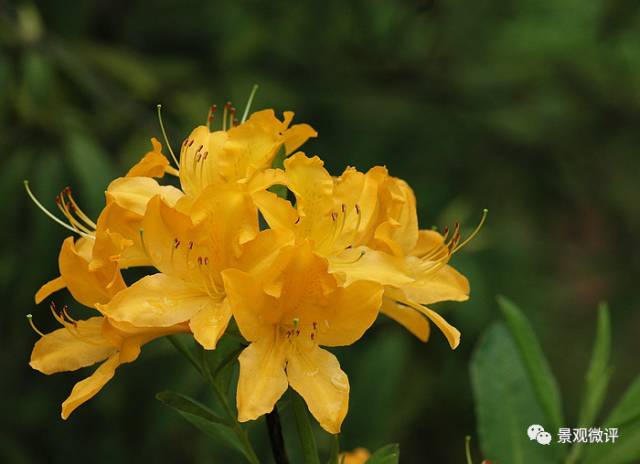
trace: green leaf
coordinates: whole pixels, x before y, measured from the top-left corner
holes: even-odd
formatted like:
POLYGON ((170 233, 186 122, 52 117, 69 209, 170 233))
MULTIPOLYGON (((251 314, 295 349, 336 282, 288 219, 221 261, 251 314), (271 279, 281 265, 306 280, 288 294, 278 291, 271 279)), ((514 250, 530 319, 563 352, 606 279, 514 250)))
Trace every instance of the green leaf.
POLYGON ((602 303, 599 308, 598 315, 598 321, 594 346, 590 364, 585 379, 585 393, 580 411, 578 423, 580 427, 584 427, 593 426, 596 418, 600 410, 605 397, 608 384, 611 374, 611 369, 609 365, 611 339, 610 328, 610 319, 608 309, 606 304, 602 303))
POLYGON ((613 443, 591 445, 586 451, 584 460, 580 463, 587 464, 628 464, 637 463, 640 459, 640 420, 636 420, 619 428, 619 438, 613 443))
POLYGON ((309 413, 306 405, 303 399, 296 392, 292 390, 291 395, 297 428, 303 450, 304 462, 308 464, 320 464, 319 456, 314 434, 309 417, 309 413))
POLYGON ((553 443, 547 447, 528 439, 527 428, 532 424, 540 424, 553 434, 552 425, 545 423, 545 414, 538 403, 532 383, 517 349, 516 345, 503 324, 499 323, 489 328, 477 346, 472 357, 470 372, 475 404, 481 448, 485 457, 490 460, 512 464, 533 464, 558 462, 554 455, 558 452, 558 445, 553 443))
POLYGON ((537 338, 530 324, 520 309, 513 303, 503 296, 499 296, 498 301, 510 332, 517 347, 539 403, 547 417, 547 423, 551 428, 556 430, 563 425, 562 401, 558 386, 537 338))
MULTIPOLYGON (((598 312, 598 320, 595 341, 590 364, 585 377, 585 390, 579 414, 578 426, 583 428, 593 426, 604 401, 612 370, 609 366, 610 350, 611 341, 609 312, 606 303, 601 303, 598 312)), ((584 443, 575 443, 567 461, 571 463, 578 462, 584 448, 584 443)))
POLYGON ((613 410, 605 421, 605 424, 613 426, 620 426, 633 421, 640 421, 640 374, 627 390, 618 404, 614 408, 613 410))
POLYGON ((398 444, 389 444, 380 448, 373 453, 367 461, 367 464, 397 464, 399 461, 400 452, 398 444))
POLYGON ((156 397, 159 401, 175 410, 185 419, 200 430, 214 439, 219 440, 235 449, 247 457, 249 462, 254 462, 251 457, 247 454, 244 444, 240 441, 228 422, 219 417, 210 409, 193 399, 181 394, 169 391, 157 393, 156 397))
POLYGON ((616 443, 593 446, 586 449, 584 460, 585 464, 618 464, 634 462, 640 457, 640 376, 638 376, 627 390, 619 402, 604 422, 606 427, 617 427, 619 431, 619 438, 616 443))

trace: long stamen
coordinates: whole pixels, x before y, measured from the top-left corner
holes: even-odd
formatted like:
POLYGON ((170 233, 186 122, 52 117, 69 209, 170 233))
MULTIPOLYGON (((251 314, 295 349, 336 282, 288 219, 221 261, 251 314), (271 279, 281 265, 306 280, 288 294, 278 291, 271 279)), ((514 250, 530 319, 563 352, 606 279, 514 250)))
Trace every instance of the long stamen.
POLYGON ((81 231, 88 234, 92 232, 85 226, 74 217, 69 210, 69 206, 61 194, 56 198, 56 203, 59 209, 68 220, 70 225, 76 230, 79 234, 81 231))
POLYGON ((64 191, 66 194, 68 200, 69 200, 74 211, 82 220, 84 220, 87 225, 91 227, 95 230, 97 227, 96 223, 89 218, 76 203, 72 195, 71 189, 68 186, 64 191))
POLYGON ((485 222, 486 218, 488 214, 488 209, 484 208, 481 219, 479 223, 471 234, 461 243, 454 246, 452 253, 454 253, 471 241, 478 233, 482 227, 485 222))
POLYGON ((95 239, 95 237, 86 233, 77 230, 70 225, 61 220, 56 216, 47 210, 37 199, 30 189, 28 180, 24 180, 23 182, 26 190, 31 200, 35 203, 38 208, 42 211, 51 219, 63 227, 86 238, 95 239))
POLYGON ((242 116, 241 123, 245 122, 248 116, 254 97, 259 87, 256 83, 253 87, 249 97, 242 116))
POLYGON ((209 109, 207 120, 207 130, 208 128, 210 131, 210 126, 213 121, 215 118, 215 113, 217 109, 217 105, 213 104, 212 104, 209 109))
POLYGON ((161 113, 161 109, 162 105, 161 104, 157 104, 157 114, 159 122, 160 127, 162 132, 165 143, 166 144, 175 164, 179 168, 180 165, 173 151, 168 139, 164 126, 161 113))
POLYGON ((222 123, 222 130, 226 132, 227 126, 227 119, 228 112, 231 107, 231 102, 228 101, 225 105, 223 110, 222 123))
POLYGON ((27 314, 26 317, 31 327, 36 333, 42 337, 46 336, 45 335, 45 334, 36 327, 32 319, 33 318, 32 314, 27 314))

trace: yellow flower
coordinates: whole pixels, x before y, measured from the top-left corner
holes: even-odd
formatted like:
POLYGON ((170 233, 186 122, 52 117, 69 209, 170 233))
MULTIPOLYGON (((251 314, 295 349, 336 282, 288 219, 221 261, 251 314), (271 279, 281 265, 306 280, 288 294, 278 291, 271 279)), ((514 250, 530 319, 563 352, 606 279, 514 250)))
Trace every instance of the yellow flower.
POLYGON ((349 383, 335 356, 319 346, 347 346, 358 340, 374 321, 381 301, 382 289, 380 285, 366 281, 359 281, 345 287, 340 287, 334 277, 328 273, 327 261, 313 253, 309 241, 283 248, 279 256, 261 276, 236 269, 228 269, 222 273, 228 298, 241 334, 252 343, 240 354, 240 374, 237 391, 238 417, 240 421, 252 420, 270 411, 289 385, 303 397, 311 412, 325 430, 337 434, 348 409, 349 383))
POLYGON ((171 167, 168 159, 162 153, 162 144, 155 138, 151 138, 152 150, 146 153, 140 161, 127 172, 126 177, 163 177, 166 172, 177 175, 175 168, 171 167))
POLYGON ((64 327, 42 336, 34 345, 29 366, 47 375, 65 371, 72 371, 98 363, 103 362, 90 376, 76 384, 68 398, 62 403, 61 417, 66 420, 76 408, 96 395, 113 376, 119 365, 137 360, 142 345, 156 338, 169 334, 189 331, 185 325, 176 325, 164 328, 139 328, 126 324, 116 323, 104 317, 93 317, 86 320, 73 320, 68 314, 66 308, 58 315, 52 306, 53 314, 64 327))
POLYGON ((283 122, 276 118, 273 110, 264 110, 253 113, 247 121, 237 126, 230 125, 230 129, 211 132, 207 126, 197 126, 183 142, 180 154, 180 180, 183 192, 190 196, 196 196, 208 186, 233 183, 242 185, 250 192, 264 189, 272 185, 278 177, 277 171, 269 169, 280 147, 284 145, 287 156, 311 137, 315 137, 317 133, 308 124, 299 124, 289 127, 294 115, 294 112, 285 112, 283 122))
POLYGON ((119 269, 134 266, 150 265, 142 246, 139 231, 147 203, 153 195, 159 195, 171 204, 175 204, 182 195, 179 190, 171 186, 160 186, 155 180, 144 177, 126 177, 114 180, 109 186, 106 192, 107 204, 95 223, 76 204, 69 189, 65 189, 57 198, 57 204, 69 222, 68 227, 82 236, 76 240, 69 236, 63 243, 59 256, 59 264, 60 276, 45 284, 36 293, 35 299, 38 304, 54 292, 67 287, 75 299, 86 306, 93 307, 97 303, 105 303, 125 286, 119 269))
POLYGON ((360 447, 351 451, 345 452, 340 454, 338 461, 341 464, 363 464, 367 462, 371 455, 369 451, 364 448, 360 447))
POLYGON ((221 275, 222 271, 232 266, 241 265, 248 269, 259 265, 278 250, 280 240, 287 241, 287 236, 270 231, 257 237, 258 231, 257 211, 247 194, 231 188, 220 188, 213 186, 204 191, 192 208, 192 216, 168 205, 158 196, 150 201, 142 225, 145 249, 151 262, 160 272, 142 278, 129 287, 117 293, 111 301, 97 307, 106 315, 116 321, 129 323, 138 327, 168 327, 187 322, 195 338, 205 349, 213 349, 224 332, 231 316, 221 275))
POLYGON ((446 300, 464 301, 468 298, 469 288, 467 279, 447 264, 452 253, 460 247, 458 230, 453 234, 452 241, 446 242, 444 237, 433 231, 419 231, 414 193, 406 182, 389 176, 385 168, 376 167, 364 174, 350 167, 338 178, 331 177, 318 157, 309 158, 302 153, 297 153, 285 161, 285 184, 296 196, 296 207, 268 191, 259 193, 261 210, 271 228, 291 230, 298 239, 311 239, 315 253, 328 258, 330 271, 345 285, 358 280, 373 280, 385 286, 385 294, 381 310, 424 341, 429 338, 429 319, 443 332, 452 348, 459 344, 460 333, 438 314, 424 305, 446 300))

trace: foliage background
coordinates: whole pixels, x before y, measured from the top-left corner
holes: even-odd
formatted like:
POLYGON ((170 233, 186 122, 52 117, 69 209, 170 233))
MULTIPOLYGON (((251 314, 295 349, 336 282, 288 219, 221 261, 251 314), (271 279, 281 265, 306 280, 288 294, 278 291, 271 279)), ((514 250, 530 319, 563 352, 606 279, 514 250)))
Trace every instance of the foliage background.
MULTIPOLYGON (((341 441, 346 448, 400 442, 403 462, 463 462, 464 435, 477 435, 467 364, 481 332, 498 317, 495 295, 505 293, 526 309, 562 387, 569 416, 574 418, 594 332, 596 302, 606 298, 612 307, 614 377, 610 396, 617 397, 637 371, 640 319, 638 291, 640 218, 639 172, 640 120, 640 4, 632 0, 541 2, 537 0, 476 1, 402 0, 227 2, 154 0, 145 2, 48 0, 35 4, 0 1, 0 213, 2 217, 0 267, 0 378, 0 462, 222 462, 219 447, 152 398, 156 391, 170 389, 206 398, 205 387, 165 340, 147 346, 136 364, 124 366, 104 391, 63 423, 58 408, 80 374, 45 377, 27 367, 30 350, 36 338, 23 317, 31 312, 41 330, 56 327, 44 304, 35 308, 32 295, 42 283, 56 275, 56 255, 66 232, 46 219, 27 199, 21 181, 29 178, 36 194, 52 208, 54 195, 68 184, 91 213, 99 211, 105 186, 147 150, 150 136, 159 136, 154 106, 161 101, 170 138, 175 147, 194 125, 204 122, 208 105, 232 99, 241 108, 253 83, 260 83, 256 108, 295 109, 298 121, 311 122, 321 136, 304 146, 308 153, 320 154, 335 175, 348 164, 363 169, 385 163, 393 174, 407 179, 417 192, 421 225, 475 224, 485 206, 491 211, 482 234, 453 261, 472 280, 472 300, 438 307, 463 333, 462 347, 451 353, 439 334, 425 346, 394 325, 381 322, 355 347, 338 353, 352 384, 351 406, 341 441)), ((265 460, 269 458, 263 423, 251 427, 265 460)), ((85 310, 75 304, 72 312, 80 317, 85 310)), ((293 422, 285 409, 284 423, 293 422)))

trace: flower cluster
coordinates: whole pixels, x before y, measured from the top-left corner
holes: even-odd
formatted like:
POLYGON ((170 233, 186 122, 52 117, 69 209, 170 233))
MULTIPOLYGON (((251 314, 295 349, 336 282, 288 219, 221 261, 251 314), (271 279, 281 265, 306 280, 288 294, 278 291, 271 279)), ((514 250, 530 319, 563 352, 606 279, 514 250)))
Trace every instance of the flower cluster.
POLYGON ((239 123, 226 106, 222 130, 210 131, 209 124, 196 127, 183 142, 174 168, 155 138, 151 148, 134 167, 107 187, 105 207, 95 222, 82 211, 67 188, 56 201, 75 237, 64 239, 59 256, 60 276, 43 285, 36 295, 37 304, 65 287, 77 302, 95 311, 95 317, 76 321, 66 308, 50 307, 62 328, 41 336, 34 346, 30 365, 46 375, 102 363, 89 377, 77 383, 61 408, 65 420, 76 408, 94 396, 113 377, 118 366, 136 360, 143 345, 161 336, 188 332, 204 349, 213 350, 233 317, 248 345, 239 356, 240 371, 237 392, 238 420, 248 422, 270 411, 289 386, 299 393, 320 425, 329 432, 338 433, 348 408, 349 381, 334 355, 322 347, 348 346, 359 340, 381 312, 399 323, 425 342, 430 336, 430 322, 440 329, 453 349, 460 343, 460 333, 427 305, 445 300, 465 301, 470 293, 467 279, 447 264, 453 253, 463 245, 457 226, 450 234, 418 229, 415 195, 406 182, 389 175, 385 167, 375 167, 364 173, 349 167, 337 178, 328 173, 321 159, 296 150, 317 132, 307 124, 291 125, 293 113, 286 111, 281 121, 272 110, 258 111, 239 123), (127 285, 121 273, 124 269, 143 266, 154 268, 156 272, 127 285), (162 181, 168 175, 179 179, 179 188, 162 181), (288 196, 274 193, 274 187, 288 192, 288 196))

